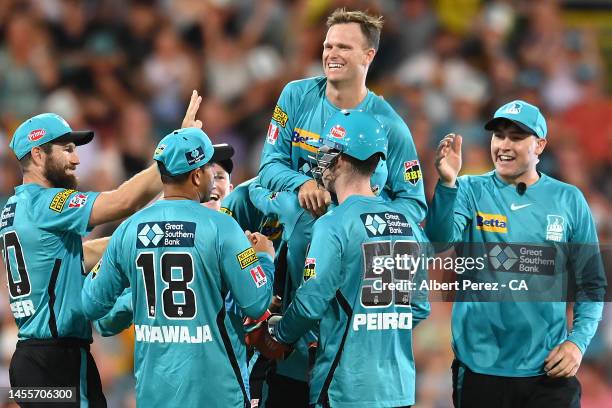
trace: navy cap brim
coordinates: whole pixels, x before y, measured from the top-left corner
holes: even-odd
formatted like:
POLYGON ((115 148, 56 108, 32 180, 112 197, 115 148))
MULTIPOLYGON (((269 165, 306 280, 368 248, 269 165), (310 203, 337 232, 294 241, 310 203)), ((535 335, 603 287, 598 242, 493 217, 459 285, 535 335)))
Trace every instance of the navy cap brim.
POLYGON ((60 142, 58 143, 72 142, 78 146, 87 144, 92 141, 94 136, 94 132, 89 130, 83 131, 73 131, 65 134, 51 141, 54 142, 60 142))
POLYGON ((515 125, 523 131, 528 134, 538 137, 537 133, 532 129, 521 122, 504 117, 498 117, 494 118, 488 122, 484 125, 485 130, 493 131, 497 129, 500 124, 504 122, 510 122, 515 125))
POLYGON ((234 153, 234 148, 226 143, 220 144, 213 144, 214 152, 210 162, 215 162, 220 164, 223 161, 230 160, 234 153))

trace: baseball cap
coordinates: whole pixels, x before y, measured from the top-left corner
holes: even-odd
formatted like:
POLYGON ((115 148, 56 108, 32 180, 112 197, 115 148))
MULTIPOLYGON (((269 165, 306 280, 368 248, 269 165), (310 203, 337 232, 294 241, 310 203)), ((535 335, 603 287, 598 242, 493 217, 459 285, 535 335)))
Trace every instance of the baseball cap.
POLYGON ((341 110, 333 115, 326 121, 319 144, 331 147, 359 160, 365 160, 375 153, 380 153, 386 158, 388 140, 387 135, 387 131, 384 127, 374 116, 361 110, 341 110))
POLYGON ((208 137, 201 129, 195 128, 182 128, 174 131, 165 136, 159 143, 153 155, 153 159, 163 164, 169 175, 174 176, 186 173, 198 168, 212 161, 216 162, 230 159, 234 152, 233 148, 226 144, 213 145, 208 137))
POLYGON ((494 114, 494 118, 485 124, 485 130, 494 130, 501 120, 509 120, 526 133, 534 135, 540 138, 546 138, 547 130, 546 120, 537 107, 522 100, 515 100, 500 107, 494 114))
POLYGON ((76 146, 87 144, 93 139, 94 135, 93 131, 89 130, 81 131, 73 131, 65 119, 58 115, 53 113, 44 113, 35 116, 23 122, 14 132, 10 146, 19 161, 30 152, 32 148, 39 146, 52 141, 59 142, 74 142, 76 146))

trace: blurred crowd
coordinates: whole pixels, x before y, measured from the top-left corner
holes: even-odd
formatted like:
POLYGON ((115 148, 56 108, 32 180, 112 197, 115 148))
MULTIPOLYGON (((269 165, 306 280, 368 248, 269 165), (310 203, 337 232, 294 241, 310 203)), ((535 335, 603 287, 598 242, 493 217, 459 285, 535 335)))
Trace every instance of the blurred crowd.
MULTIPOLYGON (((322 74, 320 58, 326 30, 325 18, 335 7, 366 9, 386 17, 380 48, 368 75, 368 87, 385 98, 405 120, 411 130, 422 166, 429 198, 437 179, 432 160, 437 142, 450 131, 464 136, 464 174, 479 173, 490 169, 489 136, 482 126, 499 105, 517 97, 540 106, 548 122, 548 145, 539 167, 543 172, 578 186, 587 198, 598 227, 600 242, 609 243, 612 236, 612 155, 612 109, 610 63, 601 52, 601 32, 593 26, 567 25, 568 2, 549 0, 528 1, 428 0, 53 0, 40 1, 0 0, 0 205, 13 194, 13 187, 21 183, 21 173, 8 144, 15 128, 27 117, 47 111, 60 114, 76 129, 91 128, 97 133, 93 143, 78 148, 81 163, 78 169, 81 190, 108 191, 149 164, 155 144, 170 130, 179 127, 192 90, 197 88, 204 97, 199 117, 214 143, 227 142, 236 148, 233 185, 255 175, 272 110, 283 86, 290 80, 322 74)), ((419 408, 450 407, 450 304, 434 303, 431 317, 415 331, 419 408)), ((604 319, 580 370, 584 408, 612 406, 612 304, 607 304, 604 319)), ((131 333, 125 332, 119 337, 95 340, 93 347, 110 406, 133 405, 131 368, 131 333)), ((8 306, 7 291, 0 290, 0 387, 8 385, 8 365, 16 339, 16 328, 8 306)), ((91 236, 110 235, 114 225, 95 229, 91 236)))

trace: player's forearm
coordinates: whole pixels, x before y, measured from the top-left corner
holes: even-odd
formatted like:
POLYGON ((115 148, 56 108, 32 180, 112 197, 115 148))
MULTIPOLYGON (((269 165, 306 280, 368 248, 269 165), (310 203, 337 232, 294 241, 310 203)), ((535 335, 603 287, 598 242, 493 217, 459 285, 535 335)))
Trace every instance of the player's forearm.
POLYGON ((83 253, 85 270, 89 272, 101 258, 110 240, 110 237, 104 237, 98 239, 90 240, 83 243, 83 253))
POLYGON ((571 341, 577 345, 583 355, 587 348, 597 329, 598 324, 602 317, 603 307, 603 302, 576 302, 574 305, 574 316, 572 329, 568 336, 567 340, 571 341))
POLYGON ((162 186, 161 180, 156 163, 148 168, 140 172, 124 183, 115 190, 101 193, 96 200, 90 219, 90 227, 107 222, 116 220, 130 215, 147 204, 161 192, 162 186))
POLYGON ((271 190, 272 191, 295 191, 303 184, 311 178, 290 168, 287 164, 274 160, 263 162, 259 173, 259 181, 262 186, 271 190))
MULTIPOLYGON (((432 243, 441 244, 441 243, 448 244, 460 241, 464 227, 461 217, 455 214, 455 204, 457 199, 458 189, 446 187, 438 184, 428 213, 426 219, 425 231, 429 239, 432 243)), ((436 251, 445 249, 437 246, 436 251)))
POLYGON ((117 300, 109 313, 102 318, 95 321, 94 326, 99 333, 104 337, 116 335, 130 326, 133 321, 132 296, 132 291, 128 288, 123 293, 117 300))
POLYGON ((324 312, 329 306, 329 301, 319 298, 309 297, 308 301, 308 305, 304 303, 300 297, 296 297, 292 302, 287 311, 277 326, 276 336, 279 341, 286 344, 293 344, 315 326, 317 322, 321 319, 324 312))

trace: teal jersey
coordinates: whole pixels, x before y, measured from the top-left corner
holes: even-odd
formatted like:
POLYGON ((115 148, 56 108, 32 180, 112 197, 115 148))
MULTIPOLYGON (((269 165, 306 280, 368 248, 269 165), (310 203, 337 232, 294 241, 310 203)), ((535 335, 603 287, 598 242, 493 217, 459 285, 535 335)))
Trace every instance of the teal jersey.
POLYGON ((126 288, 117 300, 112 308, 107 315, 93 322, 94 327, 98 333, 105 337, 113 336, 132 326, 133 320, 132 295, 131 288, 126 288))
MULTIPOLYGON (((290 82, 283 89, 272 116, 262 154, 259 176, 261 185, 273 191, 294 191, 305 182, 312 179, 311 169, 314 165, 308 156, 315 156, 317 149, 310 144, 319 139, 326 120, 339 111, 325 96, 326 78, 322 76, 290 82)), ((385 185, 390 199, 397 201, 396 208, 411 219, 420 221, 424 218, 427 210, 421 168, 410 131, 402 119, 387 102, 369 90, 367 95, 361 103, 353 109, 364 110, 371 114, 388 129, 388 155, 387 159, 388 177, 385 185)))
POLYGON ((416 273, 409 268, 408 258, 419 257, 427 242, 423 232, 402 213, 396 210, 394 203, 385 201, 379 197, 367 197, 353 195, 316 221, 313 228, 312 242, 306 258, 305 278, 290 306, 277 326, 276 336, 281 342, 293 344, 319 321, 319 345, 310 383, 310 403, 315 404, 328 404, 334 407, 364 407, 401 406, 413 404, 415 397, 415 369, 412 351, 412 328, 427 316, 430 310, 426 291, 418 291, 427 272, 422 268, 416 273))
POLYGON ((135 353, 136 399, 140 406, 173 406, 242 407, 249 401, 236 355, 238 329, 233 325, 226 312, 224 300, 229 290, 246 317, 258 318, 265 312, 271 300, 273 267, 270 255, 261 254, 261 263, 238 224, 228 215, 204 207, 192 200, 161 200, 124 221, 113 235, 100 263, 87 278, 82 295, 85 313, 92 319, 98 319, 108 314, 126 287, 131 286, 135 331, 135 353))
MULTIPOLYGON (((309 212, 300 207, 296 193, 287 191, 279 192, 272 192, 255 182, 250 185, 249 190, 252 203, 263 213, 267 216, 276 216, 284 229, 282 239, 287 245, 286 261, 287 265, 287 273, 282 298, 282 309, 284 313, 291 303, 299 286, 302 285, 306 255, 311 238, 312 230, 315 220, 309 212)), ((286 359, 277 362, 277 373, 303 382, 307 382, 308 352, 308 344, 317 340, 313 334, 309 333, 296 343, 294 352, 286 359)))
POLYGON ((249 197, 249 186, 253 183, 257 181, 257 178, 252 178, 236 186, 233 190, 222 202, 220 210, 234 218, 243 230, 248 230, 252 232, 259 232, 268 237, 273 242, 275 250, 278 250, 281 241, 282 231, 282 226, 277 217, 273 215, 264 215, 251 201, 249 197))
POLYGON ((524 195, 519 195, 515 186, 504 183, 493 171, 483 175, 459 177, 458 188, 449 188, 438 184, 428 217, 426 230, 431 242, 450 243, 465 242, 463 256, 483 256, 483 247, 488 259, 485 268, 466 277, 475 281, 492 282, 499 286, 495 292, 490 291, 486 302, 473 302, 469 290, 457 296, 465 296, 454 303, 452 316, 452 330, 453 348, 458 359, 474 372, 499 376, 524 377, 544 374, 544 360, 552 349, 566 340, 574 342, 583 354, 595 332, 602 313, 602 302, 592 300, 602 299, 606 284, 601 263, 595 226, 586 201, 578 189, 543 174, 536 183, 528 187, 524 195), (589 288, 587 293, 576 293, 573 327, 569 333, 567 328, 565 294, 574 282, 580 288, 589 288), (516 283, 526 282, 522 289, 516 283), (510 290, 513 280, 515 291, 510 290))
POLYGON ((80 295, 85 277, 83 262, 82 237, 89 232, 89 218, 98 193, 56 188, 45 188, 36 184, 25 184, 16 187, 14 196, 10 197, 2 210, 0 224, 0 235, 2 239, 2 253, 7 273, 10 306, 19 330, 19 339, 42 339, 70 337, 91 341, 91 326, 82 310, 80 295))

